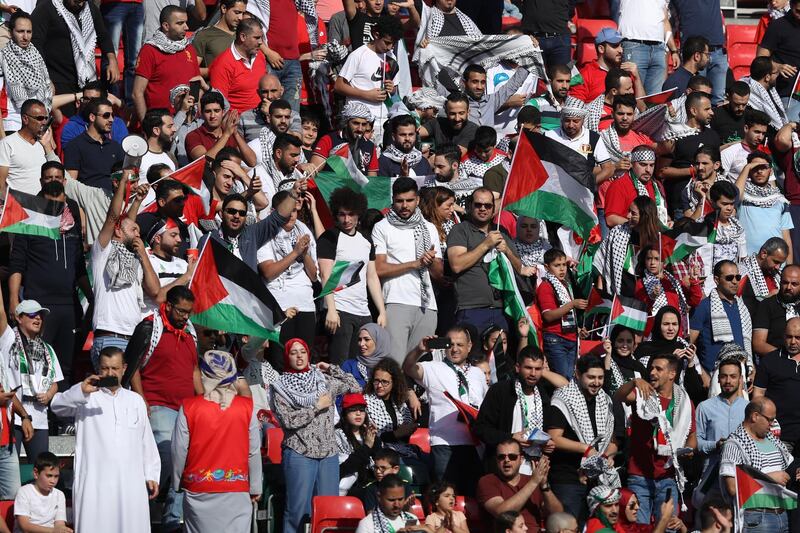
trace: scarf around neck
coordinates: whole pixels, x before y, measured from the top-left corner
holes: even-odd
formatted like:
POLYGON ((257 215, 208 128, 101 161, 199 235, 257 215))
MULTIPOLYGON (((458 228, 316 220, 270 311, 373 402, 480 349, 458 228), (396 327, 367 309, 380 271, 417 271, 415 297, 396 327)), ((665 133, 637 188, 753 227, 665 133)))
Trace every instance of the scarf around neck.
POLYGON ((761 208, 769 208, 778 203, 788 204, 789 202, 774 183, 769 183, 763 186, 755 185, 749 178, 745 181, 744 192, 742 199, 742 204, 751 205, 761 208))
MULTIPOLYGON (((445 13, 435 6, 430 8, 426 36, 429 39, 439 37, 444 25, 445 17, 445 13)), ((483 36, 482 32, 478 28, 471 18, 469 17, 460 10, 456 8, 455 13, 459 20, 467 36, 475 38, 479 38, 483 36)))
MULTIPOLYGON (((425 252, 431 249, 431 236, 423 216, 418 206, 414 213, 407 219, 403 219, 393 210, 389 210, 386 217, 389 224, 395 228, 403 230, 411 229, 413 233, 415 245, 415 254, 417 258, 421 257, 425 252)), ((421 267, 418 271, 420 282, 421 305, 424 309, 428 306, 430 299, 428 291, 430 283, 427 273, 428 267, 421 267)))
POLYGON ((519 379, 516 379, 514 385, 517 400, 520 406, 520 410, 522 417, 522 428, 527 436, 535 429, 543 429, 543 405, 540 393, 538 387, 534 386, 532 395, 533 401, 533 410, 529 413, 528 406, 528 396, 524 393, 522 385, 519 379))
POLYGON ((78 15, 79 19, 65 7, 63 0, 51 0, 58 15, 63 19, 69 30, 74 63, 76 68, 78 87, 83 88, 87 82, 96 80, 95 51, 97 37, 90 8, 90 2, 86 2, 78 15))
MULTIPOLYGON (((573 298, 569 286, 560 280, 554 275, 547 270, 543 276, 543 280, 549 283, 552 287, 554 291, 558 306, 561 307, 569 303, 573 298)), ((575 310, 571 309, 569 312, 562 316, 561 321, 561 328, 562 332, 571 332, 575 330, 577 322, 575 310)))
MULTIPOLYGON (((769 296, 770 291, 763 271, 758 263, 757 256, 757 252, 744 258, 741 262, 742 267, 747 271, 746 273, 749 280, 755 296, 759 302, 769 296)), ((776 287, 780 287, 780 270, 779 268, 773 276, 776 287)))
POLYGON ((613 435, 614 416, 612 412, 612 399, 601 389, 595 398, 595 424, 598 430, 596 435, 592 426, 586 399, 577 382, 573 379, 566 385, 557 389, 553 395, 551 405, 561 411, 576 434, 580 442, 593 446, 601 453, 605 451, 613 435))
POLYGON ((632 169, 629 172, 634 188, 639 196, 646 196, 654 201, 660 223, 666 227, 668 220, 668 215, 666 205, 659 188, 656 182, 651 181, 653 190, 654 191, 653 196, 651 196, 646 186, 634 173, 632 169))
POLYGON ((416 166, 422 159, 422 152, 415 147, 408 153, 402 151, 393 144, 391 144, 383 150, 382 154, 392 161, 398 164, 402 163, 403 159, 405 159, 410 168, 416 166))
POLYGON ((516 251, 523 265, 531 267, 537 265, 542 265, 544 261, 543 258, 544 253, 553 247, 552 246, 547 239, 539 238, 533 243, 529 244, 518 240, 514 240, 513 243, 516 251))
POLYGON ((176 41, 169 39, 164 32, 159 29, 154 32, 154 33, 149 40, 148 40, 143 44, 148 44, 156 48, 166 54, 175 54, 184 50, 190 43, 188 39, 186 38, 176 41))
POLYGON ((50 85, 50 79, 46 65, 40 53, 32 43, 23 49, 10 40, 0 53, 0 74, 4 78, 8 94, 17 109, 21 108, 23 103, 29 99, 35 99, 44 103, 46 108, 50 109, 52 102, 52 93, 50 85))
POLYGON ((31 390, 23 390, 23 394, 33 395, 46 392, 55 379, 55 354, 50 346, 39 336, 29 339, 20 333, 18 326, 13 329, 15 339, 11 351, 11 367, 18 371, 23 377, 23 384, 27 385, 24 378, 38 372, 37 367, 41 368, 42 379, 38 382, 30 381, 31 390))
MULTIPOLYGON (((714 342, 720 342, 725 343, 734 341, 733 331, 721 298, 717 289, 711 291, 709 296, 710 302, 710 311, 712 335, 714 342)), ((752 354, 752 348, 751 344, 752 334, 752 325, 750 315, 741 297, 736 295, 734 302, 736 305, 740 318, 744 347, 748 354, 752 354)))
POLYGON ((744 77, 741 81, 748 83, 751 92, 748 104, 751 108, 762 111, 770 117, 770 125, 778 130, 787 123, 787 118, 785 109, 775 87, 767 89, 759 82, 748 77, 744 77))
MULTIPOLYGON (((373 527, 374 533, 395 533, 395 529, 391 525, 388 518, 385 515, 380 508, 380 506, 376 506, 372 511, 373 527)), ((413 521, 417 521, 416 517, 409 513, 403 511, 401 514, 404 522, 413 521)))

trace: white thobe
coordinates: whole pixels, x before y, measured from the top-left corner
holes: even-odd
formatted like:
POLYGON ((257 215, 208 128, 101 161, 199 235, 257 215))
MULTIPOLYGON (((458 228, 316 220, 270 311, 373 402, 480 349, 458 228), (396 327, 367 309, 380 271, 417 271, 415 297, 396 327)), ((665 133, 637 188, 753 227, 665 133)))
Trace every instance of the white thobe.
POLYGON ((57 416, 75 418, 76 444, 73 491, 75 533, 99 532, 134 533, 151 531, 146 480, 159 480, 161 464, 144 401, 139 394, 120 388, 114 393, 104 388, 88 395, 83 393, 80 382, 65 392, 56 394, 50 407, 57 416))

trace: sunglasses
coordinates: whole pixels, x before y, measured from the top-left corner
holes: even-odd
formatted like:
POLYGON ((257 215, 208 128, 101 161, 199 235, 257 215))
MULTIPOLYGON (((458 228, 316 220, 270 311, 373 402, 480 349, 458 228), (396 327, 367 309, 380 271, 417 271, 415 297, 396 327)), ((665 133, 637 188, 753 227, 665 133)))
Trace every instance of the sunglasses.
POLYGON ((734 280, 739 281, 743 278, 741 274, 732 274, 730 275, 723 276, 724 280, 729 282, 734 281, 734 280))
POLYGON ((112 112, 106 112, 104 113, 95 115, 97 116, 107 120, 108 119, 112 117, 112 112))
POLYGON ((490 209, 495 205, 492 203, 483 203, 473 202, 472 206, 476 209, 482 209, 480 208, 486 209, 490 209))
POLYGON ((519 454, 516 454, 512 453, 510 454, 497 454, 496 457, 497 461, 503 461, 507 459, 512 462, 517 460, 519 458, 519 454))
POLYGON ((248 214, 246 210, 240 210, 233 208, 225 208, 225 213, 232 216, 235 215, 239 215, 240 217, 244 217, 248 214))
POLYGON ((40 312, 36 312, 34 313, 22 313, 22 314, 30 319, 34 319, 42 315, 41 314, 40 312))
POLYGON ((34 120, 41 122, 46 121, 49 117, 46 115, 41 115, 37 116, 31 115, 26 113, 25 115, 34 120))

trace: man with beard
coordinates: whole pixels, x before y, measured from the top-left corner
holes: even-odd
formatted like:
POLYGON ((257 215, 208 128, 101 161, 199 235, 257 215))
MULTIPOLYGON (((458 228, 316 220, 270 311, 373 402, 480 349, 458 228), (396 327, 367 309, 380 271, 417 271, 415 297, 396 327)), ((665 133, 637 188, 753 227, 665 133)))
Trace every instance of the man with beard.
POLYGON ((298 176, 295 171, 302 158, 302 140, 295 136, 285 133, 279 133, 272 145, 272 154, 268 161, 256 168, 256 174, 261 180, 264 193, 269 200, 280 190, 291 188, 298 176))
POLYGON ((267 63, 265 57, 259 50, 261 46, 264 33, 262 25, 259 20, 252 18, 241 20, 237 27, 233 45, 225 49, 214 61, 209 67, 209 83, 222 93, 228 101, 232 110, 243 112, 251 109, 260 103, 260 99, 256 92, 261 77, 267 73, 267 63))
POLYGON ((71 177, 91 186, 98 186, 110 190, 111 186, 109 176, 115 164, 124 160, 124 152, 120 144, 108 138, 113 122, 113 108, 108 100, 94 99, 87 104, 87 110, 89 121, 89 125, 86 131, 64 146, 64 164, 71 177))
MULTIPOLYGON (((478 125, 495 128, 496 114, 499 109, 510 104, 509 100, 525 82, 530 72, 525 67, 518 67, 513 76, 493 93, 487 94, 486 88, 487 72, 483 66, 476 64, 472 64, 467 66, 463 74, 464 92, 469 100, 469 118, 478 125)), ((516 107, 520 107, 521 103, 517 103, 516 107)))
POLYGON ((421 138, 432 138, 436 147, 445 144, 457 144, 461 150, 462 154, 466 154, 470 141, 474 138, 478 125, 470 120, 470 106, 469 99, 462 93, 451 93, 447 98, 444 105, 445 111, 445 117, 437 117, 421 126, 418 132, 421 138))
POLYGON ((433 176, 427 177, 422 187, 431 187, 442 186, 453 190, 455 195, 456 209, 460 214, 464 214, 466 204, 473 191, 482 185, 482 180, 472 178, 462 179, 461 169, 461 153, 457 145, 446 144, 437 146, 433 164, 433 176))
MULTIPOLYGON (((61 141, 61 145, 64 146, 87 129, 88 125, 87 104, 94 98, 109 99, 108 93, 102 89, 102 83, 96 80, 87 83, 81 92, 80 103, 76 113, 72 115, 63 127, 60 134, 61 141)), ((124 119, 114 116, 111 132, 111 138, 119 143, 129 134, 124 119)))
POLYGON ((292 121, 292 112, 290 104, 287 100, 280 98, 270 103, 268 111, 266 115, 267 122, 249 142, 248 140, 248 145, 256 155, 257 165, 267 167, 271 158, 273 150, 273 146, 276 136, 288 132, 292 121))
POLYGON ((744 135, 744 116, 750 97, 750 90, 749 85, 745 82, 740 80, 733 83, 727 91, 727 103, 716 108, 714 116, 711 122, 710 127, 717 132, 723 144, 727 144, 742 139, 744 135))
POLYGON ((586 497, 586 503, 590 516, 589 522, 587 524, 586 531, 592 533, 598 530, 609 531, 619 531, 616 529, 619 519, 619 502, 621 497, 619 489, 603 485, 597 485, 590 490, 586 497))
POLYGON ((638 196, 646 196, 653 200, 657 210, 659 219, 662 224, 666 224, 668 220, 666 204, 660 184, 653 179, 653 175, 656 159, 656 152, 648 145, 640 145, 630 151, 630 170, 614 181, 609 187, 606 196, 605 220, 609 228, 628 222, 627 214, 630 206, 638 196))
POLYGON ((247 10, 247 0, 224 0, 219 3, 220 17, 214 26, 207 27, 196 33, 192 42, 201 63, 200 71, 201 75, 207 78, 209 74, 209 68, 215 59, 224 52, 229 49, 233 42, 236 30, 244 15, 247 10))
POLYGON ((790 251, 788 244, 781 237, 773 237, 764 242, 756 253, 750 254, 740 261, 740 266, 742 270, 742 279, 739 285, 738 293, 752 316, 756 313, 760 302, 779 292, 781 267, 788 259, 790 251))
POLYGON ((176 162, 171 153, 172 146, 176 132, 176 126, 173 118, 165 108, 149 110, 142 121, 142 130, 147 140, 148 150, 142 157, 139 167, 139 176, 146 176, 148 170, 152 165, 160 163, 167 165, 172 171, 176 170, 176 162))
POLYGON ((35 195, 40 189, 39 179, 41 165, 48 161, 58 161, 51 129, 45 130, 44 127, 48 119, 48 112, 43 102, 33 99, 29 99, 24 102, 20 109, 22 126, 18 131, 0 140, 0 189, 4 190, 7 186, 15 190, 35 195))
MULTIPOLYGON (((153 226, 160 222, 171 220, 176 225, 180 232, 181 242, 177 253, 179 257, 185 258, 190 236, 187 223, 182 220, 186 206, 187 199, 190 195, 186 191, 187 187, 176 180, 170 179, 164 179, 155 184, 154 202, 135 218, 142 235, 149 238, 153 226)), ((194 201, 198 200, 195 194, 194 201)))
MULTIPOLYGON (((631 95, 616 95, 612 102, 613 122, 610 127, 600 131, 600 135, 609 153, 614 166, 615 176, 620 176, 631 169, 630 154, 639 145, 648 145, 655 149, 655 144, 652 139, 645 134, 633 130, 632 127, 636 113, 636 99, 631 95)), ((603 182, 607 189, 611 183, 610 179, 603 182)))
POLYGON ((356 165, 363 174, 376 177, 378 170, 378 157, 374 143, 363 137, 369 124, 375 120, 369 109, 363 104, 351 101, 346 104, 342 110, 341 117, 344 122, 343 127, 339 130, 331 132, 320 139, 315 146, 311 164, 314 169, 322 168, 329 155, 336 153, 341 155, 349 153, 356 165))
POLYGON ((546 131, 558 128, 560 123, 561 109, 565 102, 570 88, 571 74, 571 69, 566 65, 557 64, 549 66, 547 71, 549 79, 548 89, 546 93, 541 96, 530 99, 530 104, 540 110, 542 129, 546 131))
POLYGON ((158 277, 151 265, 144 244, 139 236, 139 227, 129 214, 137 212, 139 205, 149 189, 147 184, 136 186, 134 201, 130 203, 128 216, 122 217, 126 196, 129 171, 125 171, 110 203, 105 221, 91 249, 91 263, 95 301, 93 320, 94 338, 91 354, 93 364, 97 367, 100 354, 104 347, 117 348, 124 351, 133 332, 141 317, 141 295, 156 299, 160 286, 158 277))
POLYGON ((68 384, 71 373, 75 334, 79 315, 75 287, 80 287, 91 303, 93 297, 87 274, 82 242, 81 210, 75 202, 64 195, 65 169, 59 162, 47 162, 42 167, 40 196, 50 201, 63 204, 59 241, 54 242, 51 238, 31 235, 16 234, 9 261, 9 308, 11 317, 20 302, 20 292, 24 289, 25 298, 43 303, 50 311, 43 333, 43 339, 54 347, 66 379, 64 385, 68 384))
POLYGON ((606 76, 613 69, 622 69, 630 74, 633 90, 637 97, 646 95, 645 90, 639 77, 637 63, 630 61, 623 62, 623 36, 615 28, 602 28, 595 38, 595 48, 597 52, 597 59, 586 64, 579 70, 584 82, 576 85, 570 89, 569 94, 584 101, 588 104, 604 93, 606 76))
POLYGON ((160 304, 166 301, 167 294, 173 287, 188 285, 196 265, 196 258, 188 257, 188 261, 178 256, 183 241, 178 223, 170 218, 163 220, 158 220, 145 235, 149 246, 148 257, 152 266, 158 276, 161 287, 156 299, 145 297, 146 309, 142 312, 146 314, 157 312, 160 304))
POLYGON ((430 175, 432 171, 429 163, 415 146, 417 138, 417 127, 414 118, 409 115, 401 115, 391 119, 392 135, 392 144, 385 148, 379 159, 379 168, 378 175, 383 176, 423 176, 430 175))
MULTIPOLYGON (((258 87, 259 105, 252 109, 240 113, 238 129, 248 143, 258 138, 263 128, 267 127, 272 133, 284 132, 290 129, 295 130, 299 129, 300 123, 299 114, 291 112, 291 106, 288 100, 283 99, 284 89, 277 77, 273 74, 265 74, 259 81, 258 87), (279 115, 274 118, 270 116, 271 107, 281 101, 279 115), (284 121, 287 108, 290 112, 290 124, 279 127, 284 121)), ((258 154, 258 150, 251 145, 254 151, 258 154)))
POLYGON ((238 113, 232 109, 225 111, 225 100, 222 94, 216 91, 211 91, 204 94, 200 101, 200 108, 204 121, 199 127, 188 134, 185 141, 186 151, 190 160, 194 160, 204 155, 209 158, 214 159, 223 147, 236 148, 241 154, 243 159, 248 166, 252 167, 256 165, 257 158, 255 153, 245 141, 237 129, 238 119, 238 113))
POLYGON ((598 455, 613 456, 617 451, 615 419, 611 399, 603 390, 605 372, 604 361, 594 355, 579 358, 574 372, 575 378, 566 385, 556 390, 546 414, 544 427, 555 443, 555 450, 551 456, 552 487, 556 497, 561 501, 565 511, 573 515, 581 525, 587 520, 588 510, 585 504, 588 488, 580 481, 578 472, 583 458, 598 455))
POLYGON ((747 109, 744 114, 744 134, 741 142, 734 143, 721 151, 721 166, 728 181, 735 182, 747 163, 748 156, 756 151, 763 150, 767 137, 767 132, 770 121, 769 117, 763 112, 752 109, 747 109))
POLYGON ((780 288, 779 292, 759 302, 756 312, 753 317, 753 349, 760 356, 764 356, 779 349, 783 341, 787 320, 800 315, 800 266, 794 265, 787 265, 780 274, 780 288))
POLYGON ((687 38, 683 44, 681 52, 682 58, 682 64, 667 77, 660 90, 677 89, 673 94, 673 98, 685 94, 691 78, 707 68, 709 61, 709 41, 704 37, 695 35, 687 38))

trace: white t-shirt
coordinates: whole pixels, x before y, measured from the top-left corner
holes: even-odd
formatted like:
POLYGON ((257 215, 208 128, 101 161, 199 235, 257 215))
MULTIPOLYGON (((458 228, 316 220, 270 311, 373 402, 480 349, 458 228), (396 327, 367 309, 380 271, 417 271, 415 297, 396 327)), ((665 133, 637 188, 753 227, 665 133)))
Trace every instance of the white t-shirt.
MULTIPOLYGON (((283 274, 274 280, 265 284, 278 303, 284 311, 291 307, 295 307, 302 312, 316 312, 313 296, 313 289, 311 281, 305 271, 304 264, 300 259, 291 264, 283 274)), ((277 236, 268 242, 257 251, 257 263, 269 260, 278 261, 287 255, 282 250, 291 250, 296 242, 295 238, 291 232, 281 229, 277 236)), ((298 220, 295 225, 300 231, 300 236, 307 235, 311 236, 308 252, 316 265, 317 260, 315 239, 307 226, 298 220)))
MULTIPOLYGON (((495 128, 498 134, 498 139, 506 135, 516 133, 517 116, 522 108, 508 108, 495 113, 495 128)), ((516 71, 516 68, 507 67, 501 64, 495 66, 487 69, 487 77, 486 90, 487 94, 491 94, 495 92, 511 78, 516 71)), ((526 95, 531 94, 535 91, 538 79, 536 75, 531 72, 515 94, 522 94, 526 95)))
POLYGON ((321 235, 317 243, 319 248, 318 253, 319 258, 337 261, 365 262, 359 272, 359 281, 351 286, 334 293, 335 306, 337 310, 358 316, 370 316, 367 297, 367 273, 369 262, 374 260, 374 256, 372 244, 358 230, 351 236, 337 229, 330 229, 321 235))
MULTIPOLYGON (((459 384, 456 372, 444 362, 429 361, 419 363, 423 370, 423 378, 420 384, 426 389, 430 403, 430 429, 431 445, 469 445, 474 444, 466 424, 458 420, 458 412, 454 404, 444 395, 445 390, 455 398, 459 398, 459 384)), ((465 374, 468 385, 468 392, 460 399, 479 409, 487 390, 486 378, 483 371, 476 367, 470 365, 465 374)))
POLYGON ((665 37, 664 22, 665 10, 668 4, 667 0, 621 0, 619 6, 619 31, 624 38, 651 41, 663 42, 665 37))
MULTIPOLYGON (((417 256, 413 229, 398 229, 391 225, 385 217, 374 226, 372 234, 375 255, 386 255, 386 261, 390 264, 398 264, 417 260, 417 256)), ((396 303, 415 306, 421 306, 420 272, 415 269, 402 275, 383 281, 382 287, 385 304, 396 303)), ((425 221, 437 258, 442 258, 440 242, 438 232, 432 223, 425 221)), ((425 270, 423 275, 427 278, 427 289, 429 300, 427 308, 436 311, 437 306, 429 271, 425 270)))
MULTIPOLYGON (((12 367, 11 371, 17 374, 21 387, 16 394, 30 416, 33 428, 48 430, 48 407, 36 401, 22 400, 25 396, 30 397, 47 391, 51 384, 61 382, 64 378, 57 356, 53 358, 53 368, 45 372, 45 361, 29 361, 31 368, 24 375, 11 360, 12 355, 9 350, 9 363, 12 367)), ((14 425, 20 426, 22 422, 18 415, 14 414, 14 425)), ((13 334, 12 329, 8 328, 13 334)))
MULTIPOLYGON (((368 47, 364 45, 349 54, 339 75, 348 82, 352 87, 363 90, 380 89, 384 80, 384 61, 379 55, 368 47)), ((383 123, 380 119, 388 119, 388 111, 383 102, 377 103, 361 99, 348 97, 346 101, 354 101, 364 104, 370 111, 375 121, 376 126, 383 123)), ((398 76, 396 74, 392 80, 396 85, 398 76)), ((387 54, 390 58, 392 54, 387 54)))
MULTIPOLYGON (((522 423, 522 413, 520 400, 518 398, 515 403, 512 418, 511 434, 516 433, 523 430, 522 423)), ((523 454, 523 464, 521 465, 520 472, 525 475, 531 475, 532 472, 531 461, 523 454)), ((527 405, 527 409, 530 414, 535 408, 534 394, 529 395, 525 395, 525 401, 527 405)))
POLYGON ((21 385, 19 370, 11 365, 11 349, 15 341, 15 335, 13 329, 8 325, 0 338, 0 357, 2 357, 0 372, 0 384, 4 390, 8 391, 21 385))
MULTIPOLYGON (((583 128, 582 132, 576 138, 572 139, 565 135, 560 127, 559 128, 545 132, 545 136, 554 140, 570 148, 588 159, 591 148, 590 139, 590 133, 587 128, 583 128)), ((594 148, 594 155, 595 163, 599 165, 611 159, 604 142, 600 139, 594 148)))
POLYGON ((44 149, 39 142, 31 143, 21 137, 17 132, 0 140, 0 166, 9 168, 7 180, 8 188, 34 195, 38 193, 41 188, 40 183, 41 167, 47 160, 44 149))
MULTIPOLYGON (((356 533, 376 533, 374 526, 374 521, 371 512, 365 518, 361 519, 356 530, 356 533)), ((401 513, 401 515, 394 519, 388 521, 392 528, 397 531, 405 527, 407 518, 410 520, 407 513, 401 513)), ((415 524, 419 524, 418 519, 415 524)))
POLYGON ((93 328, 109 331, 125 335, 131 335, 134 329, 141 319, 142 308, 140 302, 142 295, 142 286, 143 272, 140 265, 138 283, 120 289, 109 289, 110 280, 105 271, 106 265, 112 249, 111 241, 104 249, 100 246, 100 241, 96 240, 92 246, 91 253, 91 265, 94 283, 95 305, 93 320, 93 328))
MULTIPOLYGON (((162 259, 155 255, 151 249, 148 249, 148 257, 153 268, 158 277, 161 288, 168 285, 187 272, 188 268, 188 262, 175 256, 169 261, 162 259)), ((157 310, 159 306, 153 299, 146 295, 144 296, 145 308, 142 314, 143 317, 157 310)))
POLYGON ((166 152, 159 153, 155 153, 148 150, 143 156, 139 168, 139 176, 144 180, 150 167, 156 164, 166 164, 172 171, 176 170, 175 163, 166 152))
MULTIPOLYGON (((46 495, 41 494, 33 482, 22 486, 17 492, 14 503, 14 516, 26 516, 34 525, 46 527, 54 527, 56 521, 67 521, 66 512, 65 495, 61 490, 54 488, 46 495)), ((14 533, 23 533, 18 524, 14 528, 14 533)))
POLYGON ((725 171, 725 178, 731 182, 735 183, 739 176, 742 170, 747 165, 747 158, 750 153, 745 147, 742 142, 738 142, 721 151, 720 156, 722 169, 725 171))
MULTIPOLYGON (((21 116, 20 109, 16 107, 13 99, 7 96, 6 101, 8 113, 7 117, 3 118, 3 128, 6 132, 11 131, 15 132, 21 130, 21 116)), ((0 91, 5 87, 5 77, 0 75, 0 91)), ((7 19, 10 15, 0 12, 3 16, 1 18, 7 19)), ((0 3, 6 3, 1 1, 0 1, 0 3)))

